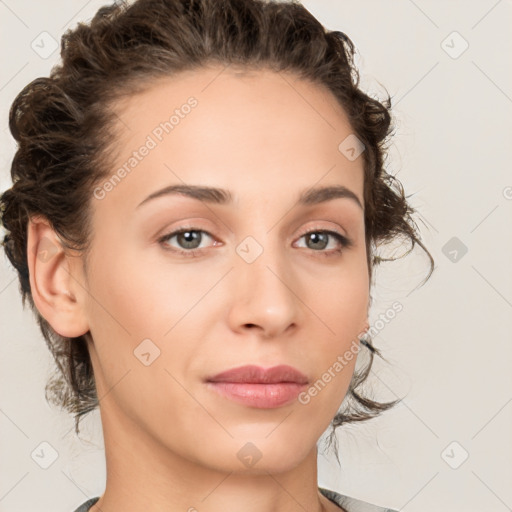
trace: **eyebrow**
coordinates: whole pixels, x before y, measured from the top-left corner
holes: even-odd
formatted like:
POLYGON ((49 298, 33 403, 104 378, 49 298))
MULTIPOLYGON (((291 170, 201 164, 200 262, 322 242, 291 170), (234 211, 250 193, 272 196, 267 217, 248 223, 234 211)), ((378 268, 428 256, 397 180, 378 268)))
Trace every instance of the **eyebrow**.
MULTIPOLYGON (((209 203, 223 205, 228 204, 233 202, 233 197, 230 191, 224 189, 205 186, 191 185, 179 185, 171 185, 154 192, 144 199, 136 208, 138 208, 152 200, 168 195, 182 195, 209 203)), ((341 185, 305 189, 300 195, 298 201, 298 205, 314 205, 335 199, 342 198, 348 199, 354 201, 363 211, 364 209, 357 195, 352 191, 346 187, 341 185)))

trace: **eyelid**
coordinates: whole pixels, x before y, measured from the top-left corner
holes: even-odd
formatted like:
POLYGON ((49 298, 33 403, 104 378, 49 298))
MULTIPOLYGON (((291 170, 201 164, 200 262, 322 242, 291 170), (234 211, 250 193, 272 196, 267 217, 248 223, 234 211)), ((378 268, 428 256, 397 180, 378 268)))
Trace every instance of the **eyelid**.
POLYGON ((346 234, 346 230, 342 228, 339 224, 332 221, 323 220, 319 219, 320 220, 313 221, 306 223, 306 227, 301 229, 300 232, 301 234, 298 236, 303 236, 313 231, 320 231, 333 232, 347 239, 348 239, 348 235, 346 234), (330 225, 320 225, 320 223, 327 223, 330 225))

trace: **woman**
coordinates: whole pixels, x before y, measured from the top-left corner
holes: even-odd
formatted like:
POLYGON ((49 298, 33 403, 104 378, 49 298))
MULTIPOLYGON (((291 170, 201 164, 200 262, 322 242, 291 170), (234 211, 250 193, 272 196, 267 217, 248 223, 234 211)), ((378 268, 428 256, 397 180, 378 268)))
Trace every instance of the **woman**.
POLYGON ((82 24, 62 37, 62 63, 48 77, 34 80, 16 98, 10 112, 10 128, 19 145, 12 167, 13 186, 1 198, 6 253, 19 273, 23 303, 28 299, 61 373, 47 387, 49 398, 75 414, 77 435, 80 417, 99 406, 105 442, 107 477, 105 492, 86 501, 75 512, 244 510, 257 512, 389 510, 317 486, 317 442, 326 428, 369 419, 395 404, 375 402, 360 391, 376 351, 367 337, 371 282, 379 245, 403 235, 426 250, 419 239, 401 185, 383 170, 384 144, 391 127, 390 100, 383 104, 359 90, 352 41, 342 32, 328 32, 301 4, 252 0, 141 0, 101 8, 89 25, 82 24), (355 370, 356 358, 371 356, 362 369, 355 370))

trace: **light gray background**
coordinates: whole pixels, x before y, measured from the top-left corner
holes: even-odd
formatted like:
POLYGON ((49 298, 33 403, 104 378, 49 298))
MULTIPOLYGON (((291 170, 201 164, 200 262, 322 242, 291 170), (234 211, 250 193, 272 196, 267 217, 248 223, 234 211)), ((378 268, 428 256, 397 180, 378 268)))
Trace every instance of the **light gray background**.
MULTIPOLYGON (((371 380, 380 399, 405 398, 397 408, 366 424, 348 426, 338 434, 342 465, 340 470, 331 455, 319 454, 319 484, 359 498, 409 512, 429 511, 500 512, 512 509, 512 342, 512 295, 511 248, 512 175, 510 167, 512 96, 512 72, 509 63, 512 47, 512 2, 508 0, 455 1, 437 0, 304 0, 304 4, 331 30, 344 30, 356 44, 364 89, 383 98, 379 82, 393 95, 397 130, 387 169, 401 180, 413 206, 419 209, 417 220, 423 238, 436 260, 437 268, 427 285, 417 288, 427 271, 427 260, 419 249, 404 259, 383 265, 377 272, 372 323, 398 299, 404 309, 373 339, 390 363, 377 362, 371 380), (456 248, 445 245, 456 236, 456 248), (462 256, 461 244, 468 248, 462 256)), ((44 385, 54 364, 29 310, 22 310, 16 275, 5 257, 0 258, 1 371, 0 378, 0 512, 70 511, 89 497, 103 493, 105 472, 99 413, 94 412, 82 424, 82 440, 74 437, 72 417, 49 407, 44 398, 44 385), (49 443, 59 456, 47 470, 38 465, 52 453, 42 442, 49 443)), ((33 78, 48 75, 60 52, 40 56, 30 45, 39 45, 39 52, 51 50, 51 38, 58 40, 64 31, 89 18, 106 2, 101 0, 45 1, 0 0, 2 72, 0 76, 0 190, 10 187, 9 169, 15 146, 7 127, 8 109, 16 94, 33 78)))

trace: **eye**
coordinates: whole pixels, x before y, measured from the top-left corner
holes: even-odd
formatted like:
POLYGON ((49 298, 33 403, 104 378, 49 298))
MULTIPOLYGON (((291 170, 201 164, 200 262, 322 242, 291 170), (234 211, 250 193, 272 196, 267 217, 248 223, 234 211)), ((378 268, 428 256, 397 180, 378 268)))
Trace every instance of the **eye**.
POLYGON ((158 239, 158 242, 167 250, 174 251, 186 256, 193 257, 198 253, 201 252, 200 244, 203 239, 203 234, 210 238, 214 238, 209 233, 198 228, 191 227, 187 227, 167 234, 158 239), (168 248, 169 244, 165 243, 168 240, 174 239, 175 237, 179 247, 168 248))
MULTIPOLYGON (((193 227, 184 227, 180 229, 164 235, 158 239, 159 244, 163 246, 165 250, 171 251, 189 257, 195 257, 205 249, 200 247, 204 237, 213 239, 212 235, 204 230, 193 227), (178 248, 167 242, 175 237, 178 248)), ((313 229, 303 234, 300 239, 306 238, 307 242, 310 242, 309 247, 320 255, 328 257, 340 255, 343 250, 352 247, 353 244, 351 240, 337 232, 329 230, 313 229), (328 251, 324 250, 329 246, 330 239, 334 239, 336 247, 328 251)), ((218 245, 215 241, 213 245, 218 245)))
POLYGON ((351 240, 337 232, 328 230, 313 229, 303 234, 300 238, 306 238, 307 242, 311 242, 312 244, 313 251, 318 252, 322 255, 327 257, 339 255, 343 250, 353 246, 353 244, 351 240), (328 245, 330 238, 333 238, 337 247, 329 251, 324 250, 328 245))

